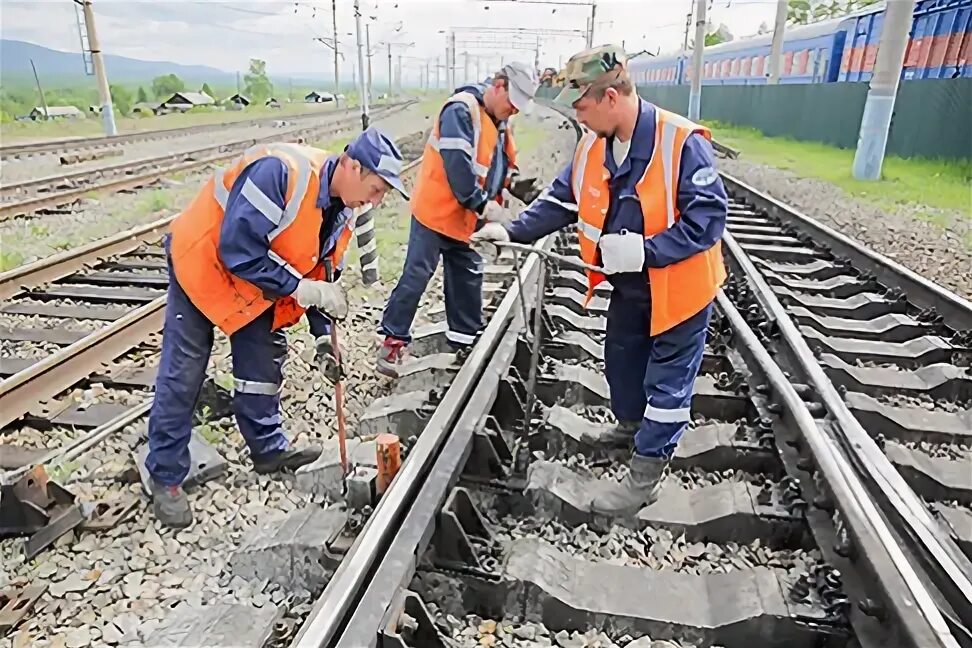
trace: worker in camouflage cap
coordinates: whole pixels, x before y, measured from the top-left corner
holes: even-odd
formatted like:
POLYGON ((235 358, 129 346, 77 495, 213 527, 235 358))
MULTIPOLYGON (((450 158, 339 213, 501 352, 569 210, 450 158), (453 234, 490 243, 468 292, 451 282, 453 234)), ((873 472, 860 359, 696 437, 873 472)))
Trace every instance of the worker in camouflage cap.
POLYGON ((571 57, 564 68, 565 87, 555 99, 556 103, 569 107, 586 93, 595 82, 618 78, 621 72, 626 69, 627 58, 622 48, 615 45, 603 45, 596 48, 586 49, 571 57), (615 73, 609 77, 603 78, 609 73, 615 73))
POLYGON ((629 517, 659 496, 663 476, 682 434, 694 434, 690 427, 693 387, 700 368, 714 299, 726 276, 720 245, 727 217, 727 196, 716 167, 708 129, 640 98, 626 69, 626 56, 619 46, 607 45, 582 51, 570 58, 564 71, 566 85, 555 101, 574 110, 577 120, 587 128, 569 164, 525 211, 512 221, 488 223, 472 236, 473 241, 531 243, 557 230, 576 225, 582 260, 602 270, 588 273, 588 297, 604 279, 612 284, 604 347, 605 370, 616 425, 606 431, 593 430, 582 438, 587 445, 631 448, 630 470, 623 480, 604 479, 591 487, 589 511, 601 515, 629 517))

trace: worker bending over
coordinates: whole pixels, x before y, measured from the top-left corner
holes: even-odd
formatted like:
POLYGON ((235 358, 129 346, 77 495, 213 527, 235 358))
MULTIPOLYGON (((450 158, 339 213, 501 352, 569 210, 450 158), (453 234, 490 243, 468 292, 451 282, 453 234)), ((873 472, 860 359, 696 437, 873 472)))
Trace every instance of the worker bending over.
POLYGON ((192 513, 181 485, 190 470, 189 444, 193 412, 206 371, 216 326, 230 337, 234 380, 233 409, 256 472, 265 474, 310 463, 320 455, 320 447, 291 448, 281 426, 280 395, 287 342, 283 329, 297 322, 306 311, 324 373, 333 377, 335 360, 329 339, 331 318, 344 319, 348 309, 343 289, 336 282, 352 232, 352 209, 368 203, 378 205, 391 187, 406 195, 399 176, 403 158, 392 140, 373 127, 353 140, 340 155, 296 144, 256 145, 213 175, 182 214, 174 220, 165 241, 170 277, 160 362, 148 427, 149 449, 146 466, 150 474, 155 516, 166 526, 180 529, 192 523, 192 513))
POLYGON ((491 82, 460 87, 444 104, 433 126, 423 154, 422 163, 410 203, 412 214, 407 252, 403 270, 385 308, 378 331, 386 337, 378 352, 376 371, 396 378, 404 349, 411 340, 410 329, 420 300, 439 262, 443 257, 447 340, 455 347, 471 346, 482 327, 482 257, 469 246, 470 236, 484 220, 502 218, 503 188, 529 203, 540 189, 534 179, 516 178, 516 148, 507 121, 512 115, 529 110, 537 85, 534 71, 522 63, 514 62, 504 66, 491 82))
MULTIPOLYGON (((572 160, 529 208, 506 225, 489 223, 473 236, 474 241, 531 242, 576 222, 582 260, 603 267, 613 288, 608 313, 604 355, 612 409, 619 423, 601 442, 633 448, 629 473, 621 482, 601 482, 591 504, 593 513, 630 516, 657 497, 658 486, 678 441, 689 424, 694 381, 700 369, 713 300, 726 277, 720 244, 727 216, 727 193, 715 168, 709 130, 638 98, 626 69, 626 59, 621 47, 609 45, 584 51, 572 57, 565 68, 566 86, 555 101, 574 108, 578 120, 590 130, 578 143, 572 160)), ((606 276, 588 271, 588 298, 606 276)))

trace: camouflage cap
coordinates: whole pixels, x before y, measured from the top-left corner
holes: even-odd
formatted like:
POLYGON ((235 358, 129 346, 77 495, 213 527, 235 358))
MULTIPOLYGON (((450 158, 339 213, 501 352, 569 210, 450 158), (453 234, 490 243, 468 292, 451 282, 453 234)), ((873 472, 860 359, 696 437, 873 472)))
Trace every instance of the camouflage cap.
POLYGON ((565 83, 564 89, 556 97, 555 102, 562 105, 569 106, 582 97, 594 82, 607 73, 626 67, 627 57, 623 49, 616 45, 604 45, 594 48, 586 49, 572 56, 568 61, 563 72, 565 83))

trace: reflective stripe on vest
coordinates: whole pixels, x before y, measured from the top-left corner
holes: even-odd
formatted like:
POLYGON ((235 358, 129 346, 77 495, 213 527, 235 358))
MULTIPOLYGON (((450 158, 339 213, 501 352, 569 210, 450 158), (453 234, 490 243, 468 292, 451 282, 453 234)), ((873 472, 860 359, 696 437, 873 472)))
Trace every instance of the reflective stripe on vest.
MULTIPOLYGON (((726 276, 720 242, 710 248, 681 261, 662 268, 649 268, 647 273, 652 305, 651 312, 650 335, 656 335, 677 325, 698 313, 714 299, 726 276)), ((692 133, 699 133, 710 140, 709 130, 673 113, 656 108, 656 123, 653 155, 635 189, 642 208, 644 236, 649 238, 672 227, 678 221, 677 201, 681 155, 685 141, 692 133)), ((579 142, 575 152, 571 182, 578 205, 578 235, 583 261, 597 265, 597 245, 603 229, 610 201, 609 173, 605 167, 606 141, 590 133, 579 142)), ((599 283, 605 279, 603 274, 588 271, 588 302, 599 283)))
MULTIPOLYGON (((251 147, 231 162, 227 168, 216 171, 192 202, 173 222, 170 250, 174 273, 181 287, 196 307, 212 322, 229 336, 270 308, 274 308, 274 330, 295 323, 304 311, 292 297, 286 296, 272 301, 266 298, 260 288, 230 273, 218 255, 221 226, 231 188, 244 169, 258 159, 270 156, 280 159, 288 169, 284 208, 278 207, 254 184, 247 179, 240 191, 243 197, 275 225, 268 236, 270 244, 267 256, 296 278, 324 278, 319 236, 323 214, 317 203, 321 188, 320 172, 327 155, 321 150, 294 144, 271 144, 251 147)), ((352 234, 353 220, 349 220, 329 256, 335 268, 340 266, 352 234)))
MULTIPOLYGON (((469 153, 479 188, 485 188, 488 173, 496 153, 499 131, 474 95, 468 92, 459 92, 445 102, 443 109, 451 103, 461 103, 469 109, 473 127, 473 144, 454 137, 441 137, 438 116, 427 141, 419 173, 413 189, 410 204, 411 210, 417 220, 426 227, 453 240, 468 242, 476 226, 478 215, 460 204, 451 190, 440 151, 457 150, 469 153)), ((515 164, 515 145, 512 134, 507 130, 504 151, 509 160, 511 169, 515 164)), ((502 201, 501 195, 495 198, 502 201)))

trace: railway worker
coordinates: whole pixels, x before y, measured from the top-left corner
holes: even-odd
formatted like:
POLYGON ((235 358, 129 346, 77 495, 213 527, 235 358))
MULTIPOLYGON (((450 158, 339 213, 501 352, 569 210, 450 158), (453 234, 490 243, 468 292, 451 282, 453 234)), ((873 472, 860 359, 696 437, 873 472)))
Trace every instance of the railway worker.
POLYGON ((715 169, 709 130, 638 98, 626 69, 626 58, 621 47, 608 45, 576 53, 565 66, 566 85, 555 101, 575 109, 578 120, 590 130, 578 143, 573 159, 527 210, 507 224, 489 223, 473 236, 473 241, 531 242, 576 222, 583 261, 603 267, 607 276, 588 272, 588 297, 605 277, 612 285, 604 353, 612 407, 619 424, 598 442, 632 448, 629 474, 620 482, 601 482, 591 502, 592 512, 609 515, 630 515, 656 498, 660 482, 678 441, 689 423, 693 385, 700 368, 713 301, 726 276, 720 245, 728 211, 726 191, 715 169))
POLYGON ((515 143, 508 126, 508 118, 531 107, 537 85, 534 69, 522 63, 513 62, 504 66, 489 83, 478 83, 459 87, 441 109, 424 150, 422 163, 410 203, 412 214, 407 252, 402 273, 386 304, 378 331, 386 337, 378 350, 376 371, 396 379, 404 350, 411 341, 410 330, 420 300, 442 256, 444 266, 444 287, 448 342, 457 349, 471 345, 482 326, 482 258, 469 245, 470 236, 484 220, 500 218, 504 212, 502 190, 506 188, 521 200, 530 201, 539 193, 540 185, 532 178, 518 178, 515 143))
POLYGON ((333 378, 336 367, 329 335, 332 318, 342 320, 349 311, 343 289, 337 281, 352 232, 352 210, 366 203, 379 204, 390 188, 406 195, 400 176, 402 156, 391 138, 372 127, 353 140, 339 156, 294 143, 252 147, 206 183, 188 207, 173 222, 165 243, 171 269, 161 357, 148 429, 150 451, 145 464, 151 476, 154 514, 166 527, 181 528, 192 523, 192 514, 181 484, 189 472, 189 444, 193 412, 210 357, 214 325, 229 336, 233 359, 234 390, 233 407, 237 423, 249 449, 254 470, 264 475, 314 462, 322 450, 316 447, 292 447, 283 432, 279 398, 287 343, 283 329, 307 313, 311 333, 317 338, 318 361, 326 375, 333 378))

